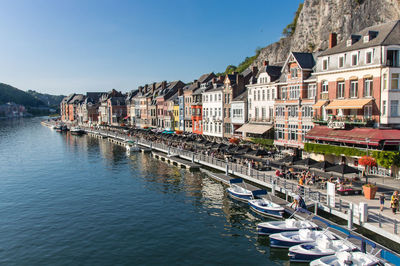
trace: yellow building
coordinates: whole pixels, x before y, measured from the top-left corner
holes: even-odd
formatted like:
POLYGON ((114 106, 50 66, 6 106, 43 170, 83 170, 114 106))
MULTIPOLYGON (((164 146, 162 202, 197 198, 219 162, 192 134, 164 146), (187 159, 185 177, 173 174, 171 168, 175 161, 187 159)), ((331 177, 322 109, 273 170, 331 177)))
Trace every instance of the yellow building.
POLYGON ((179 130, 179 104, 178 102, 174 102, 173 112, 174 122, 174 129, 175 131, 179 130))

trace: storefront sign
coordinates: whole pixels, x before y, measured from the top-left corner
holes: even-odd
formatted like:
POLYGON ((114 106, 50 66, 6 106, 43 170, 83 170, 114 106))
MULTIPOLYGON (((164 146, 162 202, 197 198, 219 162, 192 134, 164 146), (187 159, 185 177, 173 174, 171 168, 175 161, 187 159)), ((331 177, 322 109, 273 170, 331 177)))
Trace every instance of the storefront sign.
POLYGON ((345 122, 337 121, 329 121, 327 126, 329 127, 327 128, 338 129, 345 129, 345 122))

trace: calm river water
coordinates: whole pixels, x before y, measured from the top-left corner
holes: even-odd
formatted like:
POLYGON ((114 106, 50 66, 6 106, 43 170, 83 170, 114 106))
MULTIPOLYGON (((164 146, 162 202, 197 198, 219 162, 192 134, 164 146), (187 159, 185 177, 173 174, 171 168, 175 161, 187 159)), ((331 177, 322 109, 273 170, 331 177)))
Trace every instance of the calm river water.
POLYGON ((257 236, 255 227, 258 222, 265 220, 252 213, 246 205, 232 201, 227 197, 224 186, 198 173, 193 173, 170 166, 141 153, 127 156, 124 149, 111 143, 86 136, 79 137, 59 133, 41 125, 39 118, 0 121, 0 265, 237 265, 277 265, 288 264, 287 250, 269 249, 266 239, 257 236))

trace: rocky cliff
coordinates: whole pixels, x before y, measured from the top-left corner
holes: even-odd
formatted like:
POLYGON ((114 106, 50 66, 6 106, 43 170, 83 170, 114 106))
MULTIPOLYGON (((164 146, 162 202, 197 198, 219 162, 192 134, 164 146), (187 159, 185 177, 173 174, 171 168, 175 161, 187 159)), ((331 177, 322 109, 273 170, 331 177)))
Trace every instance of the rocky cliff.
POLYGON ((292 36, 284 38, 262 49, 258 57, 252 64, 261 67, 262 61, 267 60, 271 63, 275 63, 284 61, 290 51, 303 52, 314 52, 327 49, 329 33, 335 31, 338 35, 338 42, 344 40, 351 34, 370 26, 394 20, 400 19, 400 0, 305 0, 303 7, 298 18, 296 28, 292 36))

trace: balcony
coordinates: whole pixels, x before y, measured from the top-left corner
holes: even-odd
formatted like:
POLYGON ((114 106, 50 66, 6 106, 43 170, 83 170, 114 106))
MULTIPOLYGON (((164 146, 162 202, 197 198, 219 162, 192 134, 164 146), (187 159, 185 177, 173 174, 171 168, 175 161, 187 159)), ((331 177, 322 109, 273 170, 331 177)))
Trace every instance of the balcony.
POLYGON ((343 123, 347 125, 360 126, 371 127, 374 125, 375 121, 374 119, 366 117, 358 118, 360 117, 348 116, 339 116, 341 117, 328 115, 328 119, 323 119, 322 117, 318 116, 312 118, 312 122, 317 124, 326 125, 330 122, 345 122, 343 123))

